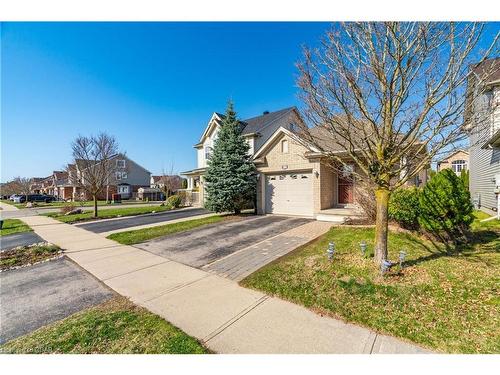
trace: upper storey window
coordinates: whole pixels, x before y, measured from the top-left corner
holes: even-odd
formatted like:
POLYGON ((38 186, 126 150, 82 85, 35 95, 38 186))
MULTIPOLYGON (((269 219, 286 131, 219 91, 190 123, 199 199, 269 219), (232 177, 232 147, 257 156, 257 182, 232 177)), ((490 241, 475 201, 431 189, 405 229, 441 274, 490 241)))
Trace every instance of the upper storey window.
POLYGON ((205 146, 205 160, 209 160, 211 157, 212 152, 212 148, 209 146, 205 146))
POLYGON ((454 160, 456 161, 452 161, 452 169, 455 173, 459 174, 463 170, 467 169, 467 162, 464 160, 454 160))
POLYGON ((289 148, 288 139, 287 141, 286 139, 281 141, 281 152, 283 153, 287 153, 289 152, 289 148))

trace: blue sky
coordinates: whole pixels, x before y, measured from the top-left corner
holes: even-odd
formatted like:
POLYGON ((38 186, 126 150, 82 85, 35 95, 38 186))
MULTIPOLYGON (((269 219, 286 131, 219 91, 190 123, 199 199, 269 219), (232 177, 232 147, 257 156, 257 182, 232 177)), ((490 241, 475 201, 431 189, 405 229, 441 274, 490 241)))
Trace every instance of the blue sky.
POLYGON ((3 23, 1 31, 1 157, 1 180, 5 181, 15 176, 45 176, 71 162, 71 141, 80 134, 87 135, 105 131, 116 136, 122 151, 155 174, 173 163, 177 172, 196 167, 195 151, 192 147, 198 140, 213 111, 224 111, 228 98, 233 98, 239 118, 247 118, 261 113, 299 104, 295 82, 297 72, 294 64, 301 58, 301 44, 314 45, 330 25, 323 23, 3 23))
MULTIPOLYGON (((88 135, 104 131, 116 137, 123 152, 156 175, 173 163, 175 173, 196 167, 196 155, 192 145, 196 143, 214 111, 224 111, 228 98, 233 99, 239 117, 243 119, 261 114, 265 110, 271 111, 300 104, 297 95, 295 63, 301 59, 301 45, 315 46, 330 26, 326 23, 82 23, 1 23, 1 172, 1 182, 17 176, 46 176, 71 161, 71 143, 79 134, 88 135)), ((487 25, 485 42, 498 32, 498 22, 487 25)))

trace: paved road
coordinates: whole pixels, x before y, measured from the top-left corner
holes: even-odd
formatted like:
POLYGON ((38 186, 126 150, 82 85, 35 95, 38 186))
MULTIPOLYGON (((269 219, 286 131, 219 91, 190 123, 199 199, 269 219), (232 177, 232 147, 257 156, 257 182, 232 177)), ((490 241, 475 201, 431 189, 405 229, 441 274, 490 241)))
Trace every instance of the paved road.
POLYGON ((11 249, 18 246, 27 246, 39 242, 44 242, 43 239, 33 232, 24 232, 20 233, 12 234, 10 235, 0 236, 0 251, 11 249))
POLYGON ((0 337, 0 344, 17 337, 26 334, 43 326, 66 317, 81 310, 103 302, 112 297, 114 293, 81 268, 66 258, 42 263, 33 266, 0 273, 1 288, 0 293, 1 302, 0 311, 1 322, 0 337))
POLYGON ((100 221, 89 223, 78 224, 79 227, 95 233, 101 233, 119 229, 128 228, 142 225, 151 224, 164 221, 169 221, 177 219, 201 215, 209 213, 209 211, 202 208, 189 208, 176 211, 166 211, 153 214, 148 214, 116 219, 100 221))
POLYGON ((251 216, 241 220, 224 223, 219 223, 172 235, 136 245, 135 246, 161 256, 195 267, 201 267, 214 261, 237 251, 311 221, 310 219, 286 217, 280 216, 251 216))
MULTIPOLYGON (((3 210, 5 209, 0 210, 0 217, 5 219, 26 217, 41 214, 52 212, 60 212, 60 207, 52 208, 54 207, 37 207, 35 208, 30 208, 18 209, 11 211, 3 210)), ((99 206, 98 209, 101 210, 121 208, 140 207, 154 206, 158 206, 162 202, 151 202, 147 203, 143 203, 125 204, 127 203, 112 205, 107 205, 99 206)), ((93 207, 89 206, 79 207, 84 211, 89 211, 93 210, 93 207)), ((10 206, 6 204, 2 207, 10 206)))

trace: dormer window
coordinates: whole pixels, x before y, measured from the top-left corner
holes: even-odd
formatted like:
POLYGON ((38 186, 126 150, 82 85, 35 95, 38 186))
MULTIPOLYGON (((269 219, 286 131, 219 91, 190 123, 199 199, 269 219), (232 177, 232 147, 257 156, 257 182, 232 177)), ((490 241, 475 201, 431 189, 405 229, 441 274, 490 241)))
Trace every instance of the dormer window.
POLYGON ((281 141, 281 152, 284 153, 288 153, 289 151, 289 149, 288 140, 285 139, 281 141))
POLYGON ((125 168, 125 160, 123 159, 119 160, 116 160, 116 167, 119 168, 125 168))

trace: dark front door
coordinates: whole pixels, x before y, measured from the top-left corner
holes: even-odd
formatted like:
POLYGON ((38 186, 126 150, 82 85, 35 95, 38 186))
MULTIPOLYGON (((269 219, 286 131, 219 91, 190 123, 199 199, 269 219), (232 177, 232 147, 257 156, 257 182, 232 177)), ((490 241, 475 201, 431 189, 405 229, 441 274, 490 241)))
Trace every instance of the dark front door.
POLYGON ((353 181, 352 177, 348 176, 339 176, 338 179, 338 203, 341 204, 347 204, 352 203, 354 202, 353 193, 353 181))

